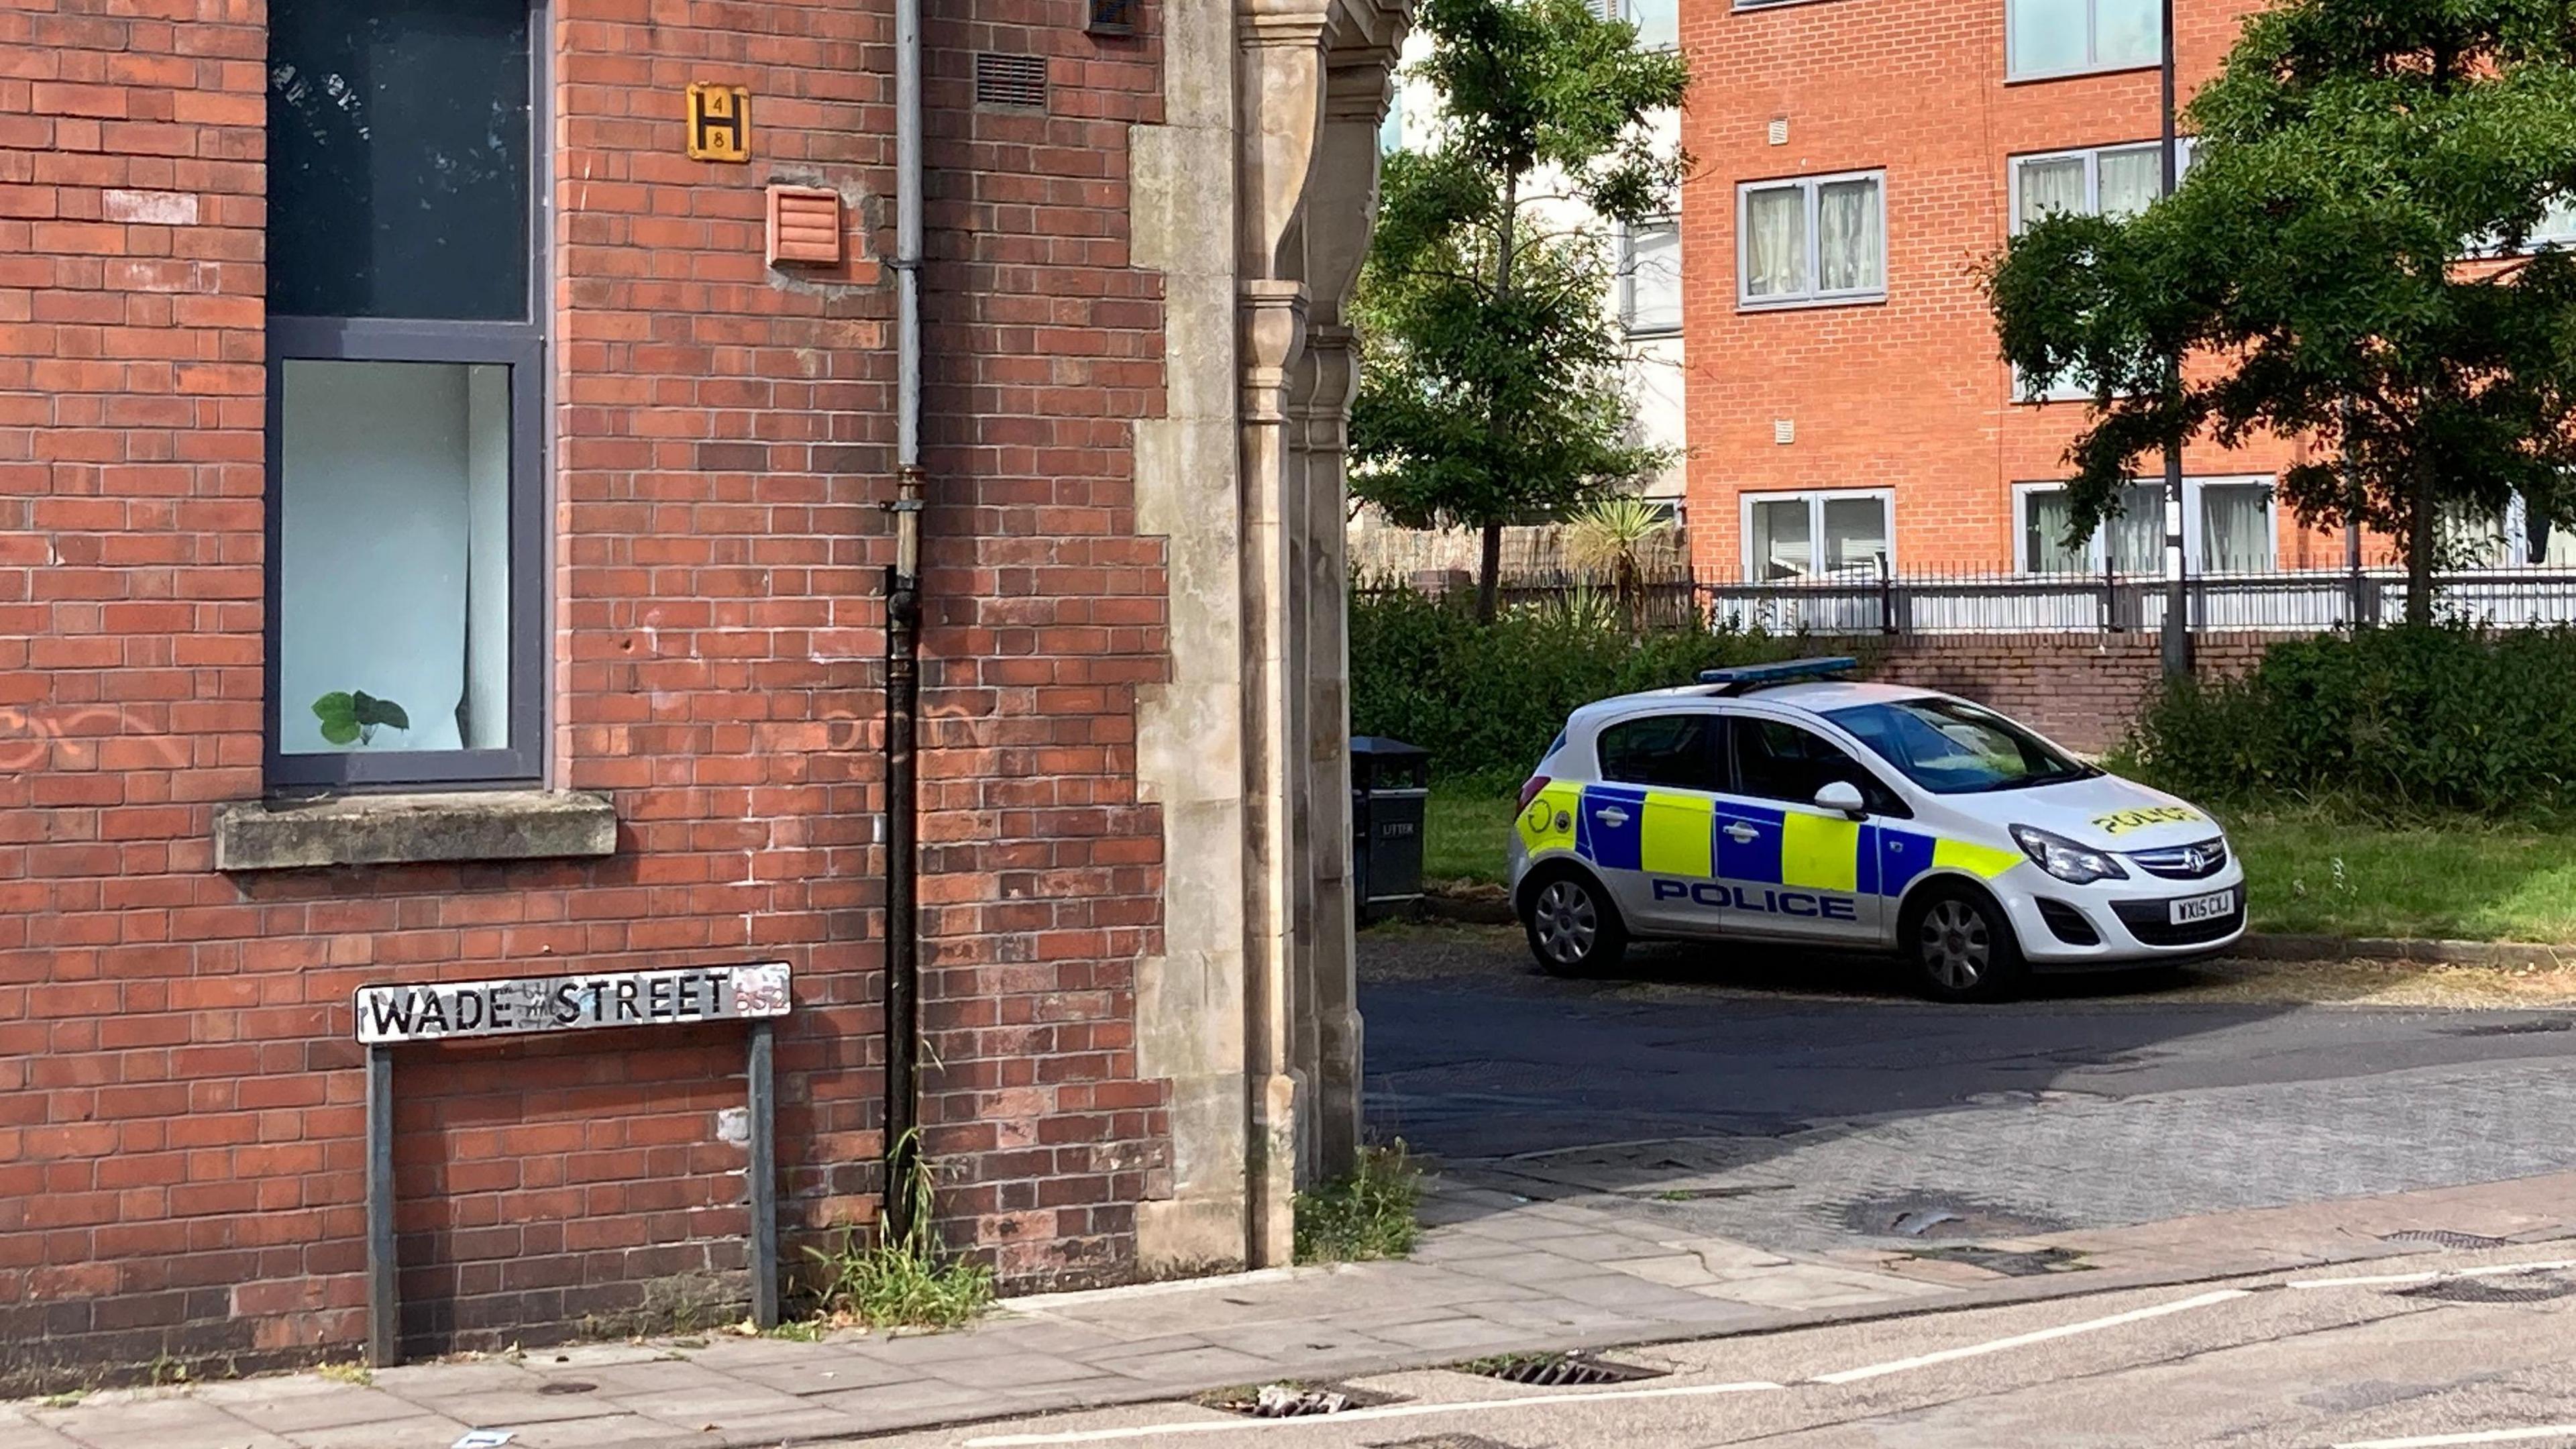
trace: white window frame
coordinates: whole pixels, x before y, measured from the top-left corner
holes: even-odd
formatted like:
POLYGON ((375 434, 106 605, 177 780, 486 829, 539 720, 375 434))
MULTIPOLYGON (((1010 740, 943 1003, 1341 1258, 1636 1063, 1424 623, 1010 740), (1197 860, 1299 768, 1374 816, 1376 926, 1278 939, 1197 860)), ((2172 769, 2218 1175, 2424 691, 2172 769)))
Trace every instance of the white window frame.
POLYGON ((1897 538, 1893 488, 1831 488, 1752 491, 1739 493, 1739 550, 1742 560, 1742 574, 1747 582, 1757 584, 1772 582, 1761 577, 1759 561, 1754 557, 1754 509, 1757 504, 1804 500, 1808 506, 1810 549, 1822 548, 1824 503, 1865 498, 1877 500, 1881 505, 1887 543, 1886 565, 1892 573, 1897 563, 1897 538))
POLYGON ((1889 232, 1887 172, 1882 167, 1738 182, 1735 203, 1735 244, 1738 278, 1738 307, 1741 312, 1875 304, 1886 300, 1892 261, 1889 232), (1820 193, 1825 185, 1867 179, 1875 184, 1876 219, 1880 237, 1881 276, 1875 287, 1826 291, 1817 286, 1821 274, 1820 193), (1802 190, 1805 218, 1804 292, 1758 297, 1751 295, 1748 224, 1750 197, 1754 192, 1794 188, 1802 190))
POLYGON ((1679 268, 1681 237, 1678 213, 1667 213, 1649 220, 1645 225, 1671 228, 1675 242, 1674 258, 1675 318, 1670 324, 1641 327, 1636 323, 1636 263, 1633 245, 1633 229, 1625 223, 1616 226, 1617 252, 1617 312, 1624 332, 1631 337, 1658 337, 1678 335, 1682 331, 1681 305, 1681 278, 1679 268))
MULTIPOLYGON (((2051 70, 2024 71, 2020 68, 2013 52, 2013 13, 2026 0, 2005 0, 2006 82, 2010 84, 2156 68, 2162 64, 2162 41, 2159 35, 2157 53, 2142 60, 2105 63, 2093 58, 2077 66, 2051 70)), ((2098 52, 2098 11, 2101 0, 2083 0, 2086 30, 2084 49, 2089 58, 2098 52)))
MULTIPOLYGON (((2279 568, 2279 503, 2276 477, 2264 474, 2187 476, 2184 481, 2184 536, 2186 571, 2195 576, 2205 573, 2203 489, 2210 487, 2258 485, 2274 491, 2265 503, 2268 572, 2279 568)), ((2074 577, 2063 573, 2041 573, 2036 569, 2029 550, 2029 501, 2034 495, 2065 490, 2071 485, 2065 481, 2032 480, 2013 483, 2012 541, 2015 574, 2034 577, 2074 577)), ((2106 529, 2097 528, 2087 542, 2087 575, 2098 577, 2103 572, 2108 544, 2106 529)), ((2137 476, 2129 480, 2133 486, 2152 486, 2162 493, 2163 478, 2155 476, 2137 476)), ((2161 542, 2159 562, 2152 574, 2123 577, 2161 577, 2161 542)), ((2158 539, 2164 536, 2160 517, 2158 539)))
MULTIPOLYGON (((1635 13, 1636 0, 1586 0, 1595 17, 1604 20, 1621 20, 1633 25, 1637 24, 1635 13)), ((1656 45, 1642 47, 1650 51, 1660 52, 1678 49, 1679 12, 1680 0, 1668 0, 1675 6, 1675 43, 1671 45, 1656 45)))

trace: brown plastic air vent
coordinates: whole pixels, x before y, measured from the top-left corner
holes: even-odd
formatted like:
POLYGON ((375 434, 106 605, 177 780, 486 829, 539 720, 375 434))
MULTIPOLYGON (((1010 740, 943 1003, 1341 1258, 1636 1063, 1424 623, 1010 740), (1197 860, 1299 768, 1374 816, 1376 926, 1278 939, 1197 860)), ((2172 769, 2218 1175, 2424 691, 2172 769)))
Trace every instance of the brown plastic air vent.
POLYGON ((837 265, 842 259, 842 202, 838 194, 828 189, 775 185, 767 188, 767 254, 770 265, 837 265))
POLYGON ((1047 59, 1043 56, 978 52, 975 56, 975 99, 978 104, 1017 109, 1044 110, 1047 105, 1047 59))

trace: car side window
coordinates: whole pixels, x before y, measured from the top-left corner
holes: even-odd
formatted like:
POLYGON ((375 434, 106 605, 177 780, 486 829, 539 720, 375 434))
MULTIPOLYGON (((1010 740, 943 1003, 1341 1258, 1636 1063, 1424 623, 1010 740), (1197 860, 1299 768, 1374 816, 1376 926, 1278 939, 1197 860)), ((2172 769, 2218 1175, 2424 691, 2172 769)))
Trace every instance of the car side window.
POLYGON ((1818 792, 1827 783, 1846 781, 1859 789, 1870 812, 1891 815, 1908 813, 1884 783, 1846 751, 1810 731, 1780 721, 1746 716, 1734 719, 1732 732, 1738 794, 1810 805, 1818 792))
POLYGON ((1716 717, 1705 714, 1671 714, 1627 720, 1603 730, 1596 745, 1603 780, 1611 782, 1715 792, 1720 789, 1713 735, 1716 717))

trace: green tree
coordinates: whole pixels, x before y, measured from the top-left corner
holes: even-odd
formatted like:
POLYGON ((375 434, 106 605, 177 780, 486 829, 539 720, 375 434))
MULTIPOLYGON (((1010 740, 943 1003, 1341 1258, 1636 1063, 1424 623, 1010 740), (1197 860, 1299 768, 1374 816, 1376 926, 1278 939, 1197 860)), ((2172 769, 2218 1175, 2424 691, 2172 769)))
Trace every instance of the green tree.
POLYGON ((2220 75, 2189 107, 2187 129, 2198 133, 2190 169, 2177 193, 2127 221, 2067 215, 2048 218, 2015 237, 1989 266, 1987 285, 2005 358, 2030 380, 2080 379, 2092 387, 2087 429, 2068 452, 2077 539, 2116 510, 2120 484, 2169 438, 2208 435, 2231 446, 2259 432, 2305 436, 2323 446, 2281 478, 2281 495, 2302 519, 2354 521, 2404 540, 2409 568, 2408 621, 2429 621, 2435 553, 2444 517, 2498 514, 2519 494, 2535 526, 2575 523, 2576 260, 2558 247, 2525 248, 2551 207, 2576 193, 2576 4, 2568 0, 2285 0, 2252 19, 2220 75), (2177 380, 2168 356, 2190 359, 2177 380))
POLYGON ((1657 154, 1647 122, 1652 112, 1680 104, 1687 72, 1678 53, 1638 50, 1634 26, 1597 18, 1583 0, 1426 0, 1416 17, 1432 45, 1417 71, 1442 97, 1434 149, 1386 158, 1380 213, 1356 308, 1366 341, 1352 423, 1353 491, 1406 527, 1466 526, 1482 529, 1478 614, 1493 617, 1503 524, 1522 517, 1556 517, 1661 464, 1662 454, 1635 444, 1623 384, 1625 349, 1605 306, 1610 273, 1604 227, 1668 211, 1682 160, 1657 154), (1578 202, 1597 222, 1551 229, 1537 205, 1544 200, 1578 202))

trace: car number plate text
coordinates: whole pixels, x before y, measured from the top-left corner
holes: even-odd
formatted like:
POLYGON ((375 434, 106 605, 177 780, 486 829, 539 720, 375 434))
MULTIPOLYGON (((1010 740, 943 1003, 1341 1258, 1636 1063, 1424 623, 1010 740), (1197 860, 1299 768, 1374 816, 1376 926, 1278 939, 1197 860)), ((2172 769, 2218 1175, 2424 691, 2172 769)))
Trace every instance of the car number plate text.
POLYGON ((2226 916, 2233 910, 2234 891, 2222 891, 2216 893, 2172 901, 2169 906, 2169 924, 2182 925, 2226 916))

